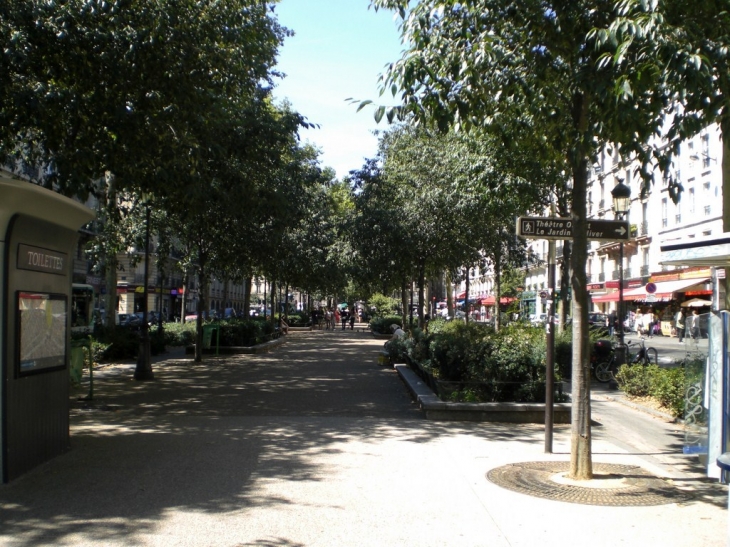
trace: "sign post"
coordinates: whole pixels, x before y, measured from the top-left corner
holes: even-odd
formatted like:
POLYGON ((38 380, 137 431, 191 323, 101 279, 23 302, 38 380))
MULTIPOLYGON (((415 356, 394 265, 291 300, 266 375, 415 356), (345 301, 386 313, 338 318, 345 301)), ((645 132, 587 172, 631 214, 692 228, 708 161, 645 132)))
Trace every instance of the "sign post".
MULTIPOLYGON (((558 217, 517 217, 517 235, 531 239, 564 240, 573 240, 573 219, 558 217)), ((587 219, 587 240, 628 241, 630 234, 628 220, 615 220, 587 219)))

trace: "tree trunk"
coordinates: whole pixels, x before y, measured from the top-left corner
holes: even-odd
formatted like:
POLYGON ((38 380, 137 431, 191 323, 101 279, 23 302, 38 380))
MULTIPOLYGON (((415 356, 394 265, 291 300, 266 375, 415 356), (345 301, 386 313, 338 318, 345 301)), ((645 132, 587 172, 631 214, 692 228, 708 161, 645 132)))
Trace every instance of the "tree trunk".
POLYGON ((251 293, 252 289, 252 277, 248 277, 244 279, 244 297, 243 306, 242 310, 245 318, 249 318, 250 316, 251 293))
POLYGON ((183 291, 181 305, 181 316, 180 320, 183 325, 186 321, 185 318, 187 309, 190 281, 189 283, 190 278, 187 269, 184 273, 183 282, 183 291))
POLYGON ((448 273, 447 271, 445 276, 446 288, 446 293, 447 309, 449 317, 453 318, 454 314, 454 306, 452 286, 452 278, 450 270, 448 273))
POLYGON ((418 324, 420 329, 423 329, 425 324, 424 319, 424 312, 425 286, 425 271, 424 266, 422 263, 419 268, 418 279, 418 324))
MULTIPOLYGON (((573 178, 572 201, 573 240, 574 246, 571 259, 572 271, 571 279, 573 308, 572 351, 572 396, 570 477, 575 480, 592 480, 592 456, 590 388, 590 375, 588 317, 588 298, 586 272, 587 246, 587 207, 586 203, 588 166, 586 155, 575 151, 575 155, 571 160, 573 178)), ((574 121, 581 134, 587 122, 588 110, 588 100, 579 94, 575 99, 574 121)))
POLYGON ((563 259, 561 264, 560 277, 560 325, 559 327, 562 331, 567 323, 568 316, 569 292, 571 273, 570 267, 572 252, 572 241, 563 241, 563 259))
POLYGON ((494 319, 494 328, 497 333, 501 326, 501 310, 500 306, 501 294, 501 249, 497 254, 494 266, 495 297, 495 305, 496 311, 494 319))
POLYGON ((198 304, 196 324, 195 362, 202 362, 203 338, 203 315, 206 309, 207 294, 208 288, 206 256, 201 252, 199 252, 198 269, 198 304))
POLYGON ((270 293, 271 315, 271 324, 276 325, 275 301, 276 295, 276 282, 272 281, 270 285, 270 293))
POLYGON ((467 266, 466 270, 465 291, 465 306, 464 304, 465 312, 465 321, 468 325, 469 321, 469 303, 470 281, 470 267, 467 266))
POLYGON ((402 324, 404 328, 406 327, 408 318, 408 299, 407 280, 405 276, 402 279, 401 291, 402 309, 402 324))
POLYGON ((223 299, 222 312, 225 313, 226 308, 231 307, 228 302, 230 286, 229 288, 230 282, 227 277, 223 282, 223 299))
POLYGON ((118 263, 116 255, 106 257, 106 268, 105 275, 106 283, 105 306, 105 326, 112 330, 116 327, 117 305, 117 269, 118 263))

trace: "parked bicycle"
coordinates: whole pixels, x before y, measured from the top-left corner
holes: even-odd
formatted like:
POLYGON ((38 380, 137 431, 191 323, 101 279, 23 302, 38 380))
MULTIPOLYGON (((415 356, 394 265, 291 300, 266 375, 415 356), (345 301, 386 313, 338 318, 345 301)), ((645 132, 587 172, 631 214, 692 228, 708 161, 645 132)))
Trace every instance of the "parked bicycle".
MULTIPOLYGON (((656 349, 651 347, 646 347, 644 338, 640 338, 639 343, 638 341, 639 348, 636 354, 632 358, 629 351, 627 354, 627 362, 631 364, 641 364, 645 366, 652 364, 658 365, 658 353, 656 349)), ((630 347, 631 342, 627 342, 627 347, 630 347)))
POLYGON ((617 362, 617 353, 615 350, 615 346, 611 340, 598 340, 594 345, 594 349, 591 360, 591 366, 593 374, 597 381, 604 383, 614 380, 620 366, 626 363, 631 364, 640 364, 644 366, 651 364, 658 364, 658 353, 656 349, 651 347, 646 347, 644 339, 642 337, 637 344, 639 346, 637 351, 632 356, 631 347, 635 344, 630 341, 626 341, 626 358, 624 362, 617 362))

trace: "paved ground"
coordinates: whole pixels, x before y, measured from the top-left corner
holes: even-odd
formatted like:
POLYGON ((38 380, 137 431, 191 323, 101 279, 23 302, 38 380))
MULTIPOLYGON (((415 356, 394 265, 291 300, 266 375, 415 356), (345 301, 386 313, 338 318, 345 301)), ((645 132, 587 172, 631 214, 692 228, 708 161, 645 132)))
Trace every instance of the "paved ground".
POLYGON ((133 365, 111 367, 97 375, 95 402, 86 408, 77 402, 72 412, 72 450, 10 484, 0 486, 0 545, 286 546, 438 546, 627 545, 648 546, 725 545, 727 534, 727 488, 701 479, 694 459, 682 457, 679 427, 619 405, 603 392, 595 394, 593 451, 595 462, 640 466, 690 493, 689 501, 646 507, 600 507, 547 500, 502 489, 485 478, 490 469, 512 463, 569 459, 570 426, 555 426, 554 455, 545 455, 543 426, 527 425, 430 422, 423 419, 394 371, 376 365, 381 342, 364 333, 338 332, 292 335, 284 346, 267 355, 208 358, 198 366, 182 355, 172 355, 154 366, 156 381, 144 383, 131 381, 133 365), (654 435, 630 434, 637 423, 652 430, 654 435))

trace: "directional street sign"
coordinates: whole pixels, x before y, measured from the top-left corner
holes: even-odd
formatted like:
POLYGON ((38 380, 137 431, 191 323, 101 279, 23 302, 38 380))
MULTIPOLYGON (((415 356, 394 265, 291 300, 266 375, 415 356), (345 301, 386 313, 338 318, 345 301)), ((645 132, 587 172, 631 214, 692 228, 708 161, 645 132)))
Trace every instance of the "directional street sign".
MULTIPOLYGON (((517 234, 530 239, 543 239, 566 240, 573 239, 573 219, 557 217, 518 217, 517 222, 517 234)), ((629 240, 629 221, 587 219, 587 240, 624 241, 629 240)))

